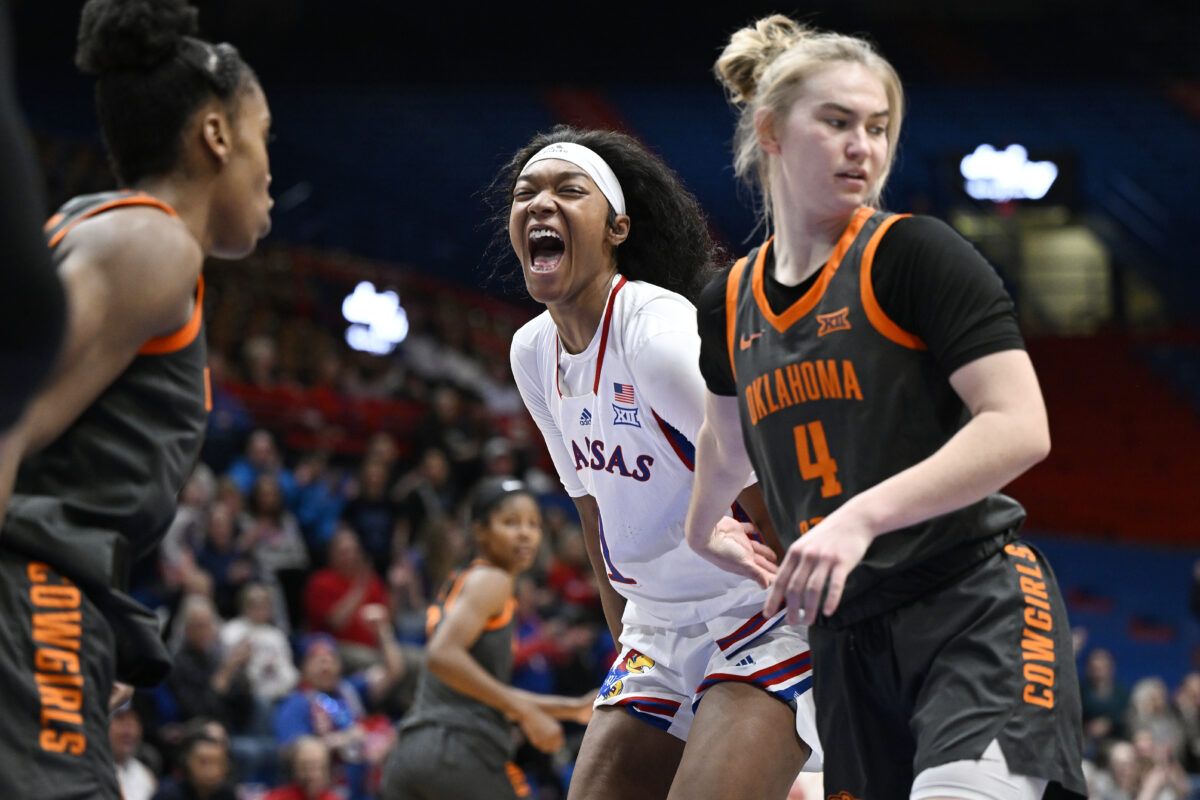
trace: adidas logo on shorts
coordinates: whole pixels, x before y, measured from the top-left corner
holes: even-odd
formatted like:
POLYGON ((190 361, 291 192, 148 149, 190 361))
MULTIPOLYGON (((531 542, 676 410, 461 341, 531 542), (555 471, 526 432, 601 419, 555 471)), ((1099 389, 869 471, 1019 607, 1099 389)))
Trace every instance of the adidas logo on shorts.
POLYGON ((747 655, 735 664, 735 666, 749 666, 755 663, 753 658, 751 655, 747 655))
POLYGON ((584 426, 591 426, 592 416, 588 409, 584 409, 579 419, 579 425, 584 426))

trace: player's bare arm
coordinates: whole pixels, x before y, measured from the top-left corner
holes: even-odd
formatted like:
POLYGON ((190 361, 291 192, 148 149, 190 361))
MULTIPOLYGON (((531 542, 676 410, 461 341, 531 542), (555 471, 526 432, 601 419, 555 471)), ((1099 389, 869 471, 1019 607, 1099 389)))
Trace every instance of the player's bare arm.
POLYGON ((814 620, 822 592, 826 593, 821 613, 832 614, 837 608, 847 577, 876 537, 964 507, 995 492, 1048 455, 1050 443, 1047 416, 1034 369, 1025 350, 1009 350, 982 357, 954 371, 949 382, 971 412, 972 419, 933 455, 853 498, 790 547, 764 607, 772 613, 785 603, 790 621, 799 621, 801 608, 806 622, 814 620))
POLYGON ((596 500, 588 494, 581 497, 573 498, 581 522, 586 550, 596 576, 605 618, 614 642, 619 642, 626 599, 615 590, 609 580, 601 548, 599 529, 599 509, 596 500))
MULTIPOLYGON (((685 533, 689 545, 705 559, 729 571, 749 577, 765 587, 775 575, 777 553, 770 547, 750 538, 748 526, 726 516, 732 502, 742 491, 752 472, 750 462, 742 443, 736 397, 724 397, 706 391, 705 414, 696 445, 695 483, 685 524, 685 533)), ((757 504, 751 501, 759 516, 754 519, 767 519, 759 491, 757 504)), ((777 547, 778 541, 773 528, 769 528, 777 547)))

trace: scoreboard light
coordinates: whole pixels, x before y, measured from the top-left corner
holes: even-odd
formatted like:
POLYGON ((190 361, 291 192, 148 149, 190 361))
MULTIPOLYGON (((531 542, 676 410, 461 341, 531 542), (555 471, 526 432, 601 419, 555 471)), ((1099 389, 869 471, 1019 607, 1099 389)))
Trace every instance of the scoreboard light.
POLYGON ((964 181, 963 187, 967 194, 974 199, 1001 202, 1016 200, 1040 200, 1046 196, 1059 174, 1059 166, 1052 161, 1030 161, 1026 148, 1018 144, 1009 145, 1005 150, 999 151, 989 144, 981 144, 970 154, 962 158, 960 164, 960 173, 964 181))
POLYGON ((401 305, 399 295, 393 291, 378 291, 372 282, 363 281, 356 286, 353 292, 344 299, 342 305, 343 316, 350 325, 345 334, 346 343, 355 350, 380 355, 387 355, 394 351, 397 345, 405 339, 409 331, 408 315, 401 305))

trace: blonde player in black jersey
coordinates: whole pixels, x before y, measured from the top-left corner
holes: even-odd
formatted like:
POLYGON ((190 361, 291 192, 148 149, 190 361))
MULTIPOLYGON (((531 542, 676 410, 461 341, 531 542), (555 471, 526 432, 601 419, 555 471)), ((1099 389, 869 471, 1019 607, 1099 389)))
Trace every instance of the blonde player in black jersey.
POLYGON ((593 695, 576 698, 534 694, 511 686, 515 600, 513 581, 533 564, 541 538, 541 515, 536 500, 523 483, 513 479, 487 479, 475 492, 470 508, 478 557, 450 578, 435 604, 429 608, 427 671, 422 675, 415 702, 401 725, 401 737, 385 768, 383 796, 387 800, 499 800, 529 796, 529 790, 519 769, 512 762, 511 724, 515 723, 533 746, 551 754, 564 744, 560 719, 586 724, 591 717, 593 695))
POLYGON ((82 11, 76 64, 97 77, 96 99, 105 144, 122 190, 70 200, 47 224, 47 235, 69 302, 68 330, 57 371, 11 432, 12 450, 0 464, 0 582, 0 649, 0 706, 11 711, 0 727, 0 782, 12 797, 65 798, 117 798, 119 794, 108 743, 108 703, 114 680, 152 686, 170 667, 154 615, 125 594, 131 563, 154 548, 173 517, 177 495, 199 454, 208 406, 201 271, 205 255, 234 258, 248 254, 269 229, 268 105, 257 78, 232 46, 195 39, 196 11, 181 0, 90 0, 82 11))
POLYGON ((735 143, 737 172, 760 187, 770 238, 705 290, 698 305, 703 369, 709 389, 687 529, 688 541, 709 559, 746 575, 759 571, 740 525, 713 526, 752 467, 758 474, 775 527, 791 544, 772 582, 764 614, 786 606, 789 620, 810 623, 818 730, 826 751, 825 795, 840 798, 1030 798, 1083 793, 1079 699, 1065 609, 1049 567, 1034 549, 1015 540, 1025 512, 998 490, 1045 456, 1050 446, 1045 408, 1007 296, 993 270, 968 244, 937 220, 878 212, 878 199, 897 149, 903 94, 894 69, 864 40, 807 28, 777 15, 735 33, 715 67, 741 117, 735 143))

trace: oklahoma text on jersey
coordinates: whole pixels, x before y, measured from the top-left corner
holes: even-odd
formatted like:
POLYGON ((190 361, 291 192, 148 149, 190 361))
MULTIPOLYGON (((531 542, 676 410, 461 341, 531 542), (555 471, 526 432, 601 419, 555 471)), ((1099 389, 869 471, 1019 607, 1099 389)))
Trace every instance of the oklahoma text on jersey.
POLYGON ((745 388, 746 401, 752 424, 756 426, 763 417, 794 405, 820 399, 863 400, 861 385, 851 359, 826 359, 813 361, 802 361, 769 371, 753 379, 745 388))

